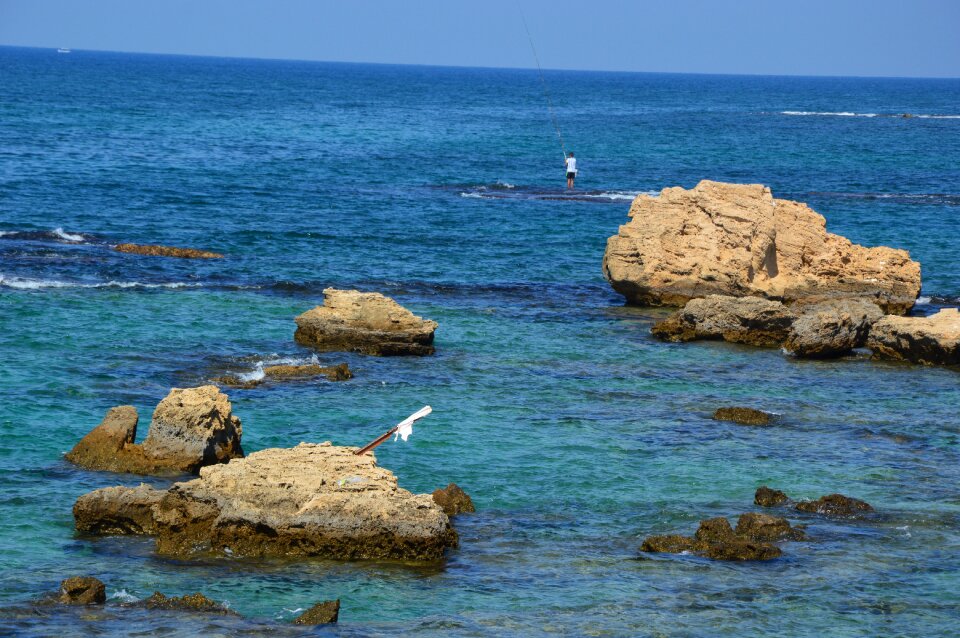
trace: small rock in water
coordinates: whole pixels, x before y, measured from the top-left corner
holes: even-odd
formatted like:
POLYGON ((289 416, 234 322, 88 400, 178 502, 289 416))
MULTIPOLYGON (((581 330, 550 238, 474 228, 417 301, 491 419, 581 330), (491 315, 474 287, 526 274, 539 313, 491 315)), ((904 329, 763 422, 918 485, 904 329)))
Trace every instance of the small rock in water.
POLYGON ((314 364, 300 365, 284 365, 268 366, 263 369, 264 376, 275 379, 285 379, 306 378, 323 375, 332 381, 340 381, 352 379, 353 375, 346 363, 342 363, 335 366, 322 366, 314 364))
POLYGON ((718 517, 701 521, 695 536, 696 540, 713 543, 727 542, 734 538, 734 532, 728 520, 724 517, 718 517))
POLYGON ((208 598, 201 593, 196 593, 179 597, 168 597, 158 591, 148 598, 134 605, 150 609, 179 610, 214 613, 224 615, 237 615, 236 613, 208 598))
POLYGON ((103 604, 106 599, 104 582, 92 577, 72 577, 61 581, 59 602, 66 604, 78 605, 103 604))
POLYGON ((799 511, 821 514, 831 516, 856 516, 868 512, 874 511, 873 507, 864 501, 839 494, 830 494, 813 501, 798 502, 794 507, 799 511))
POLYGON ((737 536, 745 537, 755 541, 801 540, 805 538, 804 532, 791 526, 785 518, 772 516, 760 513, 745 513, 739 517, 735 532, 737 536))
POLYGON ((743 425, 762 426, 769 425, 771 420, 771 414, 751 408, 739 407, 724 407, 716 410, 712 418, 715 420, 730 421, 743 425))
POLYGON ((780 345, 787 337, 796 316, 792 310, 780 302, 757 297, 738 297, 718 295, 710 295, 703 298, 692 299, 679 311, 654 325, 651 331, 654 336, 669 341, 718 340, 749 345, 772 347, 780 345))
POLYGON ((193 259, 211 259, 224 258, 223 254, 203 250, 156 245, 141 245, 129 243, 115 245, 114 249, 120 252, 137 254, 149 256, 158 256, 193 259))
POLYGON ((789 497, 784 492, 770 488, 766 486, 761 486, 756 490, 754 503, 763 507, 772 507, 780 505, 788 501, 789 497))
POLYGON ((452 516, 462 513, 472 513, 476 511, 474 505, 470 496, 454 483, 450 483, 446 488, 435 490, 432 494, 433 499, 443 510, 448 516, 452 516))
POLYGON ((330 601, 326 601, 316 604, 309 609, 294 620, 294 624, 311 625, 328 624, 337 622, 340 608, 340 599, 330 601))
POLYGON ((782 555, 782 550, 775 545, 768 543, 737 539, 723 543, 717 543, 711 544, 700 553, 705 556, 714 560, 737 561, 762 561, 775 559, 782 555))
POLYGON ((807 305, 793 306, 800 315, 790 329, 789 335, 783 346, 786 351, 797 357, 823 359, 845 355, 855 348, 863 347, 866 343, 867 337, 872 325, 884 316, 882 310, 871 301, 860 299, 830 300, 829 301, 807 305))
POLYGON ((99 534, 152 534, 156 531, 153 510, 167 492, 142 484, 134 488, 122 486, 102 488, 79 497, 73 507, 76 529, 81 532, 99 534))
POLYGON ((641 551, 645 552, 660 553, 681 553, 687 551, 693 551, 696 547, 697 543, 694 539, 680 535, 663 535, 659 536, 652 536, 645 539, 641 546, 641 551))
POLYGON ((324 304, 307 311, 295 318, 297 328, 294 337, 298 343, 322 351, 360 352, 364 354, 380 356, 415 355, 429 355, 434 353, 434 333, 438 326, 436 322, 418 317, 392 299, 378 293, 364 293, 354 290, 341 290, 329 288, 324 290, 324 304))

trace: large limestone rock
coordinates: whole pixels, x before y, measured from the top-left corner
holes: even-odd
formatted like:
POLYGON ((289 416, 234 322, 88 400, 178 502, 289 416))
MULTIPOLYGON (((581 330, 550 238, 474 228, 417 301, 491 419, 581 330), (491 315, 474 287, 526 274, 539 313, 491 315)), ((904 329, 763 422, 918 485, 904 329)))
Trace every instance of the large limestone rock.
POLYGON ((182 472, 197 472, 202 466, 242 457, 241 438, 242 430, 239 418, 232 415, 232 408, 227 396, 214 386, 202 386, 197 388, 173 389, 157 406, 144 444, 135 444, 138 420, 136 409, 132 406, 120 406, 109 410, 102 423, 85 436, 66 456, 67 460, 87 469, 144 474, 166 474, 182 472))
POLYGON ((902 317, 888 316, 878 321, 872 326, 866 344, 877 357, 904 360, 921 364, 960 365, 960 312, 957 308, 944 309, 929 317, 902 317))
POLYGON ((321 351, 352 351, 381 356, 402 355, 428 355, 434 352, 433 339, 438 323, 417 316, 391 299, 378 293, 364 293, 353 290, 340 290, 329 288, 324 290, 324 305, 316 307, 296 317, 297 329, 294 336, 297 342, 321 351))
POLYGON ((824 218, 802 203, 773 198, 770 189, 760 185, 728 184, 703 180, 693 189, 665 188, 658 196, 641 195, 634 200, 629 213, 631 220, 609 239, 603 261, 603 271, 610 284, 632 304, 681 306, 691 299, 709 295, 754 296, 790 302, 814 298, 865 298, 873 301, 889 313, 902 314, 913 306, 920 290, 920 266, 904 251, 885 247, 867 248, 827 232, 824 218))
POLYGON ((117 534, 153 534, 155 530, 153 510, 167 492, 142 484, 137 487, 125 487, 121 486, 102 488, 86 494, 78 498, 73 507, 76 530, 86 533, 110 535, 117 534))
MULTIPOLYGON (((266 449, 226 464, 203 467, 199 479, 173 484, 151 508, 157 552, 167 556, 188 557, 213 553, 235 556, 318 556, 343 559, 435 560, 441 558, 446 548, 457 546, 458 538, 446 514, 430 495, 415 495, 399 487, 395 475, 377 466, 373 455, 356 456, 356 448, 303 443, 292 449, 266 449)), ((79 499, 74 511, 95 512, 97 508, 80 506, 83 499, 104 502, 118 497, 100 490, 79 499)), ((110 527, 87 516, 82 524, 90 531, 110 527)), ((112 522, 119 517, 108 507, 102 507, 112 522)), ((154 496, 143 493, 141 502, 154 496)), ((118 532, 123 532, 122 526, 114 525, 118 532)))
POLYGON ((837 300, 793 308, 800 311, 798 317, 792 325, 787 339, 784 344, 784 349, 798 357, 809 358, 828 358, 842 355, 866 344, 868 334, 872 325, 883 317, 883 313, 877 305, 869 300, 837 300))
POLYGON ((787 339, 796 316, 792 310, 780 302, 756 297, 737 297, 718 295, 710 295, 704 298, 691 299, 682 309, 653 326, 652 333, 659 338, 672 341, 717 340, 761 346, 777 346, 787 339))

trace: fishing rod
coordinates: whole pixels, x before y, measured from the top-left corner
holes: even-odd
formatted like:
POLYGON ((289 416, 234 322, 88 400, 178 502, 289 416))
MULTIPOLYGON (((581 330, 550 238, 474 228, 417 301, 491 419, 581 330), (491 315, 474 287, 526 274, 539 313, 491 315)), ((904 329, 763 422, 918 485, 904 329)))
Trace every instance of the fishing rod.
POLYGON ((552 123, 555 129, 560 144, 564 159, 567 157, 565 147, 553 104, 551 95, 543 74, 538 55, 528 26, 523 11, 518 7, 525 30, 528 36, 529 41, 537 67, 544 94, 546 98, 552 123))

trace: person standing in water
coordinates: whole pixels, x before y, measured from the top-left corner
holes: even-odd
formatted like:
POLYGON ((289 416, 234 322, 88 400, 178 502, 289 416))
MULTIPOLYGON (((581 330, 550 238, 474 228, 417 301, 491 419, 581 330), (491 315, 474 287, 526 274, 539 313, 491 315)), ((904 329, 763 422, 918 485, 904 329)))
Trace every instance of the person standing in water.
POLYGON ((567 184, 567 189, 574 189, 574 183, 577 173, 576 160, 572 151, 571 150, 565 160, 567 184))

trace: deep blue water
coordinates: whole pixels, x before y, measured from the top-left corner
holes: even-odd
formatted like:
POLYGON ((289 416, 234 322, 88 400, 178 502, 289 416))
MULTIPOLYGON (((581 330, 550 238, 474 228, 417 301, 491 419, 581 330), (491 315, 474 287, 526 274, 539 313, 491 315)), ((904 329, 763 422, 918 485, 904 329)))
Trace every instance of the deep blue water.
POLYGON ((802 636, 951 635, 960 620, 960 394, 956 370, 873 362, 864 354, 833 362, 794 361, 775 351, 712 343, 669 345, 650 339, 649 327, 665 310, 626 308, 599 272, 605 240, 624 222, 633 195, 705 179, 768 184, 778 196, 805 201, 827 218, 828 228, 859 243, 907 248, 923 265, 923 313, 960 297, 955 245, 960 223, 960 80, 817 78, 546 72, 564 137, 583 169, 574 196, 563 192, 563 162, 535 71, 414 67, 241 60, 0 48, 0 581, 0 632, 27 635, 159 635, 303 633, 269 626, 322 599, 343 599, 338 635, 782 635, 802 636), (137 405, 144 432, 153 408, 171 387, 197 386, 225 372, 252 372, 261 361, 312 357, 292 341, 293 316, 316 305, 329 285, 384 292, 439 325, 436 357, 383 359, 325 353, 321 362, 347 361, 357 376, 347 383, 309 382, 229 391, 249 451, 311 440, 360 445, 425 403, 435 409, 407 444, 384 444, 377 456, 410 489, 421 493, 455 480, 472 495, 479 513, 456 520, 462 543, 441 566, 319 561, 171 561, 154 556, 149 539, 75 537, 70 507, 87 490, 142 479, 77 470, 61 456, 115 404, 137 405), (791 515, 809 526, 810 542, 785 544, 783 558, 766 564, 727 564, 680 556, 638 557, 640 541, 653 533, 692 533, 701 518, 750 512, 754 489, 770 483, 799 499, 839 491, 868 500, 879 513, 866 521, 840 522, 791 515), (108 607, 103 613, 31 607, 27 603, 78 572, 101 577, 115 600, 199 591, 229 604, 248 619, 205 619, 108 607), (197 262, 118 254, 109 246, 126 241, 187 246, 224 252, 225 260, 197 262), (749 429, 708 419, 714 408, 733 402, 782 413, 774 429, 749 429))

